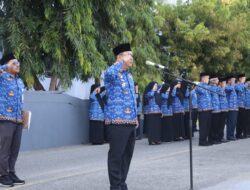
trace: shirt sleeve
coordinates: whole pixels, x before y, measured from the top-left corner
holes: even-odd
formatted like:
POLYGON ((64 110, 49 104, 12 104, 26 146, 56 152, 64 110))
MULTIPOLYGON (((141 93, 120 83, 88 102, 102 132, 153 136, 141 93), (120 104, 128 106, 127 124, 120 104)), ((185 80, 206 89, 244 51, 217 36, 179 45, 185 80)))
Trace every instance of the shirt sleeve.
POLYGON ((109 68, 107 69, 104 75, 104 81, 107 82, 112 82, 116 77, 120 71, 122 71, 123 64, 125 63, 121 62, 118 62, 120 63, 117 63, 113 65, 109 68))

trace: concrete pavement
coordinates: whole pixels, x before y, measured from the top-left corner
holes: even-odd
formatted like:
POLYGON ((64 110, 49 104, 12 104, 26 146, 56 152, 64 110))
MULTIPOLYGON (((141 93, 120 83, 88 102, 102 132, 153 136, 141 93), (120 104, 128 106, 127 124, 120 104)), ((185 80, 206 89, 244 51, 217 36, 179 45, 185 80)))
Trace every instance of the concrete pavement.
MULTIPOLYGON (((23 186, 18 186, 9 189, 30 190, 109 190, 109 185, 107 167, 107 158, 108 144, 99 146, 83 145, 38 151, 26 152, 21 152, 17 165, 18 176, 26 178, 27 183, 23 186)), ((157 146, 149 146, 146 139, 136 142, 135 152, 127 182, 130 190, 189 190, 189 145, 187 141, 167 143, 157 146)), ((208 147, 198 147, 197 137, 194 138, 194 181, 195 189, 200 190, 250 190, 250 139, 246 139, 208 147)))

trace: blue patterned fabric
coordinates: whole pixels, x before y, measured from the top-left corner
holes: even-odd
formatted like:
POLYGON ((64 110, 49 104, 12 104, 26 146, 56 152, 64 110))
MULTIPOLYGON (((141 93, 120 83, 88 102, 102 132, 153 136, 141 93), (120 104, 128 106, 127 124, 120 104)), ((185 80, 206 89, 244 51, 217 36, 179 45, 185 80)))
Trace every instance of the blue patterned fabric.
POLYGON ((223 96, 219 95, 220 107, 221 112, 227 112, 228 110, 228 102, 225 90, 225 88, 219 87, 219 91, 218 92, 223 95, 225 96, 223 96))
POLYGON ((137 121, 137 108, 133 77, 128 70, 126 71, 122 70, 123 62, 118 62, 109 67, 105 72, 104 77, 104 83, 106 88, 107 100, 105 111, 105 124, 109 125, 114 124, 120 125, 121 124, 129 124, 136 125, 137 121))
POLYGON ((173 98, 172 105, 173 113, 184 113, 184 108, 181 102, 181 101, 177 95, 176 90, 176 88, 174 87, 171 95, 173 98))
POLYGON ((244 83, 240 83, 235 85, 235 89, 237 94, 237 103, 239 108, 245 108, 245 95, 246 85, 244 83))
POLYGON ((219 94, 213 93, 213 92, 217 92, 218 93, 220 92, 220 88, 216 85, 211 84, 210 87, 211 90, 214 91, 210 93, 211 95, 211 99, 213 111, 211 112, 216 113, 220 112, 220 105, 219 94))
POLYGON ((238 111, 238 106, 237 95, 235 89, 235 85, 227 85, 225 89, 228 102, 228 105, 229 111, 238 111))
MULTIPOLYGON (((143 114, 142 113, 142 103, 141 100, 137 106, 137 115, 143 114)), ((140 94, 135 94, 136 98, 136 101, 139 97, 140 99, 139 95, 140 94)))
POLYGON ((184 110, 185 112, 189 112, 189 90, 186 90, 184 97, 183 104, 184 110))
MULTIPOLYGON (((89 115, 89 119, 92 120, 104 121, 104 112, 101 107, 96 96, 96 91, 95 91, 90 94, 89 102, 90 100, 89 115)), ((104 94, 101 94, 101 98, 103 95, 104 94)))
POLYGON ((245 94, 245 107, 246 109, 250 109, 250 87, 248 87, 247 89, 246 87, 245 94))
POLYGON ((162 115, 165 116, 172 116, 173 114, 172 106, 170 105, 169 107, 168 104, 169 92, 165 92, 167 93, 162 93, 161 95, 162 99, 162 103, 161 107, 162 115))
POLYGON ((193 109, 197 109, 198 108, 197 95, 195 90, 193 90, 191 91, 192 101, 192 107, 193 109))
MULTIPOLYGON (((197 86, 196 90, 198 106, 198 111, 205 111, 212 110, 211 96, 209 91, 198 86, 197 86)), ((209 85, 205 83, 201 82, 199 85, 204 87, 208 89, 210 89, 209 85)))
POLYGON ((148 100, 148 104, 144 106, 144 114, 160 113, 161 113, 161 110, 159 106, 156 102, 155 97, 155 93, 158 93, 156 92, 152 90, 153 91, 148 92, 146 96, 146 97, 148 100))
MULTIPOLYGON (((24 86, 23 82, 19 77, 15 77, 10 74, 6 72, 0 72, 0 120, 5 121, 11 121, 17 123, 22 123, 23 117, 22 119, 23 103, 23 98, 24 86)), ((5 64, 4 66, 0 66, 0 71, 2 70, 6 71, 7 70, 7 66, 5 64)))

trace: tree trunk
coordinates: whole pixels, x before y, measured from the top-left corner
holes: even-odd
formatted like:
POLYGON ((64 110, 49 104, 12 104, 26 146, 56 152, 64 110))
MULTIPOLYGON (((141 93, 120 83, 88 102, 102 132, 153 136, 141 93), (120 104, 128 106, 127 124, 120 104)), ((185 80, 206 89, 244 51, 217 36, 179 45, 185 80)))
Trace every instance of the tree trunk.
POLYGON ((45 91, 44 87, 43 86, 36 75, 33 75, 34 79, 34 83, 33 88, 37 91, 45 91))
POLYGON ((54 75, 51 77, 50 88, 49 86, 49 91, 56 91, 58 77, 54 75))

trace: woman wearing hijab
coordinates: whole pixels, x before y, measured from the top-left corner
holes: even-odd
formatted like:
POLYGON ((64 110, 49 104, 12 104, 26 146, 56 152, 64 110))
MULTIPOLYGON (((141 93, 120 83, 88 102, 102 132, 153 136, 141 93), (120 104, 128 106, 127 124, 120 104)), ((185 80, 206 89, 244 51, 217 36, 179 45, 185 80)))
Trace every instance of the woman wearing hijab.
POLYGON ((168 105, 172 105, 173 112, 173 116, 174 134, 174 140, 176 141, 183 140, 184 135, 185 137, 184 120, 184 115, 183 98, 184 100, 183 94, 181 88, 181 83, 178 81, 176 81, 172 84, 170 92, 170 97, 168 100, 168 105))
POLYGON ((161 99, 160 95, 157 91, 158 85, 155 81, 149 83, 145 89, 143 97, 144 113, 144 125, 145 125, 149 143, 151 145, 161 144, 161 115, 162 117, 161 108, 161 99))
POLYGON ((103 102, 100 86, 99 84, 95 84, 91 86, 90 99, 89 115, 90 125, 90 142, 93 144, 103 144, 104 142, 104 100, 103 102))
POLYGON ((168 105, 168 101, 169 97, 170 87, 168 84, 164 84, 161 89, 162 105, 161 103, 162 119, 162 141, 165 142, 170 142, 174 140, 173 116, 172 105, 168 105))

